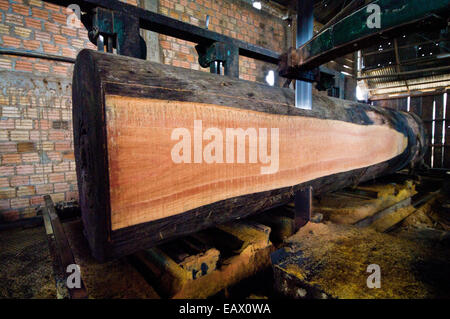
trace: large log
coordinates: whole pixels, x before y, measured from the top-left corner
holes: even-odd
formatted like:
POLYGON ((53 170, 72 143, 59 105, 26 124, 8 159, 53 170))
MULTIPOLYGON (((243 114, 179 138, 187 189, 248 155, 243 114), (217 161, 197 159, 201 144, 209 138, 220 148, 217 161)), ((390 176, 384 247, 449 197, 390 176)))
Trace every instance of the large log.
POLYGON ((234 219, 243 217, 292 201, 295 192, 311 185, 316 193, 331 191, 401 169, 420 161, 424 152, 425 140, 420 120, 413 115, 314 94, 312 111, 294 108, 294 94, 291 90, 271 87, 266 85, 109 54, 83 50, 77 57, 73 81, 73 112, 75 151, 80 202, 85 232, 94 256, 100 260, 122 256, 167 240, 234 219), (233 133, 247 133, 242 140, 234 139, 233 133))

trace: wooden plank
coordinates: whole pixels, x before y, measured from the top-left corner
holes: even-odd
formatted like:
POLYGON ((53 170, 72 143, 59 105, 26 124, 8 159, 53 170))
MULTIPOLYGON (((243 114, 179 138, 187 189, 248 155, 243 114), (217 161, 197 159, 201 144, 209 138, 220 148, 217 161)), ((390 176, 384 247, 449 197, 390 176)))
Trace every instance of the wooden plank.
POLYGON ((59 298, 84 299, 88 297, 87 292, 82 279, 80 278, 80 288, 72 288, 68 287, 67 282, 68 277, 71 273, 67 273, 68 265, 76 265, 72 252, 63 228, 55 209, 52 199, 49 195, 44 195, 45 205, 43 216, 46 232, 48 237, 49 247, 53 260, 53 267, 55 278, 58 299, 59 298))
POLYGON ((363 219, 354 224, 357 226, 360 227, 367 227, 374 223, 376 221, 402 208, 409 206, 411 203, 411 199, 410 197, 389 207, 388 208, 376 213, 373 215, 363 219))
POLYGON ((427 137, 428 144, 429 146, 427 150, 424 158, 425 164, 431 167, 432 148, 431 143, 432 145, 432 129, 433 125, 431 121, 433 120, 433 111, 434 95, 429 96, 422 96, 422 113, 421 117, 424 122, 425 133, 427 137))
POLYGON ((74 74, 73 101, 74 139, 80 202, 85 230, 94 255, 101 260, 119 256, 237 218, 241 218, 291 201, 297 191, 312 185, 316 194, 337 189, 397 170, 420 160, 424 141, 421 126, 413 116, 362 104, 330 98, 324 95, 314 95, 313 100, 314 109, 310 111, 295 108, 293 91, 260 84, 113 55, 84 50, 78 56, 74 74), (242 132, 238 139, 232 133, 242 132))

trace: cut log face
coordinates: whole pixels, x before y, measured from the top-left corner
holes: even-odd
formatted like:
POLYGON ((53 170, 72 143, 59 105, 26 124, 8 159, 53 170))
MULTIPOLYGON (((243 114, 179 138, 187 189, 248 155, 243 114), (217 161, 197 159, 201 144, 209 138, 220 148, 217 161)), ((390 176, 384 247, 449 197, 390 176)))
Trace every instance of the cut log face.
POLYGON ((297 185, 321 177, 369 166, 389 160, 403 153, 407 147, 408 141, 404 135, 389 127, 380 125, 361 125, 339 121, 271 114, 201 103, 170 101, 107 95, 105 100, 107 129, 111 212, 111 226, 114 230, 171 216, 219 201, 239 196, 297 185))
POLYGON ((317 93, 313 93, 313 111, 294 108, 294 91, 207 73, 179 68, 116 55, 84 50, 76 58, 73 83, 73 123, 78 185, 84 230, 94 256, 100 261, 123 256, 168 240, 287 203, 302 189, 312 186, 315 194, 334 190, 392 172, 421 161, 426 148, 423 127, 419 119, 409 114, 358 103, 331 98, 317 93))

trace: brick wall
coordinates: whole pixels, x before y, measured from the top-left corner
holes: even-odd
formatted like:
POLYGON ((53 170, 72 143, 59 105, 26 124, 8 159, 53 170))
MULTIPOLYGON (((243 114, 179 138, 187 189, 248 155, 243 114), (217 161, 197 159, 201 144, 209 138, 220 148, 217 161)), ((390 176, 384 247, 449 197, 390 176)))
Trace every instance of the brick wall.
MULTIPOLYGON (((71 105, 71 83, 73 64, 11 55, 0 55, 0 222, 10 221, 35 216, 36 210, 42 203, 42 195, 50 194, 55 202, 77 200, 77 189, 72 134, 71 105)), ((37 0, 0 0, 0 48, 19 49, 73 57, 83 48, 96 49, 89 41, 84 27, 77 28, 67 25, 68 13, 65 8, 37 0)), ((206 15, 211 16, 209 29, 236 38, 280 52, 285 50, 286 26, 280 18, 254 8, 240 0, 183 0, 173 1, 159 0, 157 4, 158 12, 194 25, 205 26, 206 15)), ((159 34, 160 62, 186 68, 209 71, 198 66, 195 44, 159 34)), ((247 80, 263 82, 267 71, 275 66, 240 56, 240 77, 247 80)), ((145 0, 127 0, 128 4, 143 5, 145 0)))
MULTIPOLYGON (((203 27, 206 23, 206 17, 210 16, 208 29, 246 42, 280 52, 286 51, 286 25, 280 18, 266 12, 257 10, 248 4, 240 0, 224 0, 216 1, 198 0, 194 1, 184 0, 171 1, 161 0, 158 7, 160 13, 185 22, 203 27)), ((198 56, 194 48, 196 44, 167 36, 160 35, 160 44, 162 48, 164 63, 197 70, 210 71, 207 69, 202 69, 197 62, 198 56)), ((274 69, 274 65, 265 63, 241 56, 239 62, 241 79, 263 82, 268 71, 274 69)))

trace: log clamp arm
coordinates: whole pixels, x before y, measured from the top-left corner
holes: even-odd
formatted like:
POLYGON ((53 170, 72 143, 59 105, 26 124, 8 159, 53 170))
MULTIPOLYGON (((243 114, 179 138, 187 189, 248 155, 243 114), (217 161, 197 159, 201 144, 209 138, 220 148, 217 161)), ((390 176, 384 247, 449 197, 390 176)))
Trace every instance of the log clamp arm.
POLYGON ((295 193, 294 200, 294 216, 293 233, 297 232, 300 228, 304 226, 309 222, 311 218, 312 208, 312 188, 313 187, 309 186, 304 189, 300 190, 295 193))
POLYGON ((221 65, 224 69, 224 75, 230 76, 235 78, 239 78, 239 51, 238 47, 230 43, 216 42, 211 43, 213 44, 200 44, 195 47, 199 56, 198 61, 201 67, 205 68, 210 67, 210 73, 221 74, 221 65))

